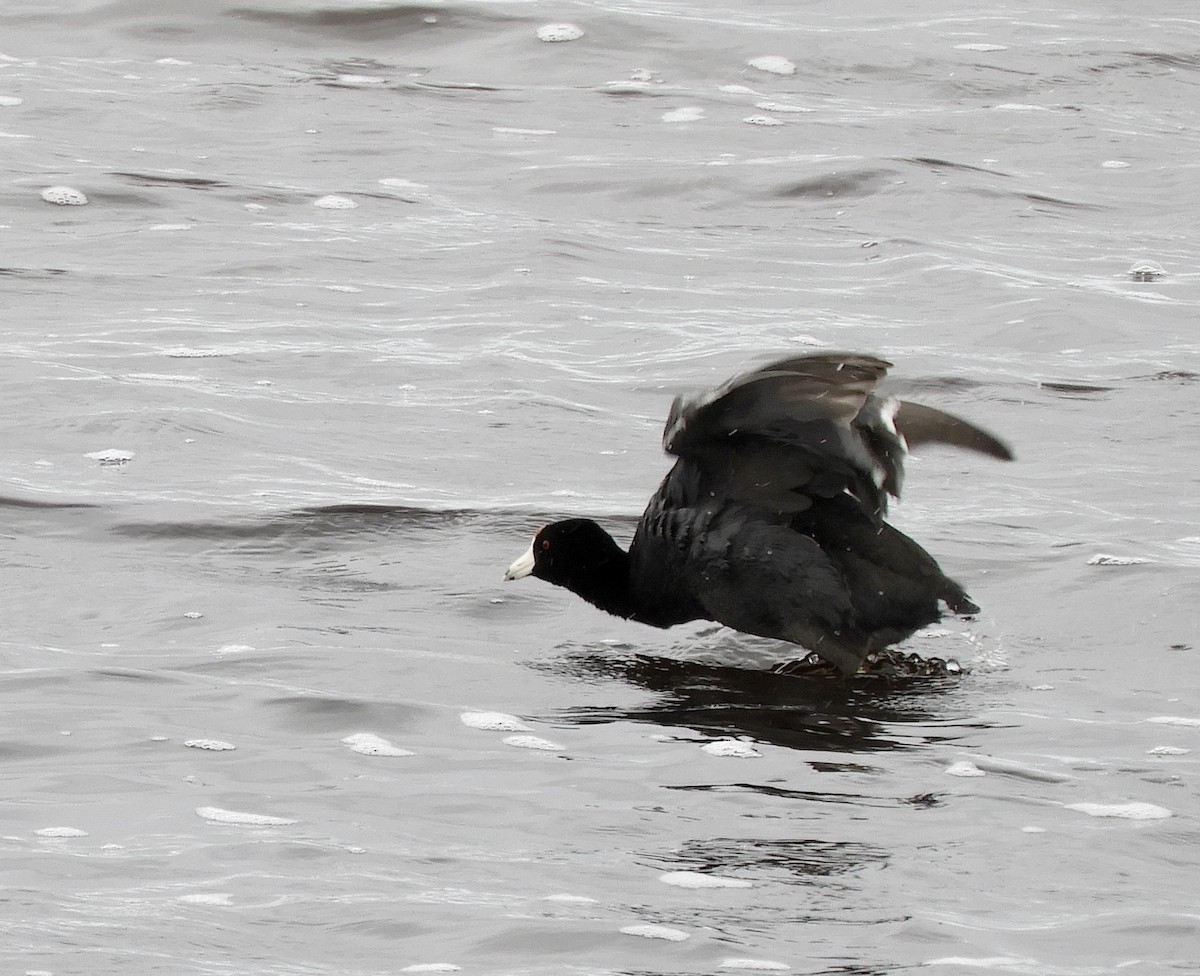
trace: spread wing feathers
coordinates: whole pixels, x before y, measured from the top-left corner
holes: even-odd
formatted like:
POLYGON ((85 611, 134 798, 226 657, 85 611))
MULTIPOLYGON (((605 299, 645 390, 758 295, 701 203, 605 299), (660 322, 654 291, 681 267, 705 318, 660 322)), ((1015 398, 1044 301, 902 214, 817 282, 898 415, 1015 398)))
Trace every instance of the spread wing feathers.
POLYGON ((737 376, 715 390, 674 400, 664 431, 663 444, 666 452, 694 462, 700 469, 703 487, 739 501, 784 514, 807 510, 814 497, 832 497, 845 491, 855 496, 874 519, 885 515, 888 495, 899 496, 903 478, 903 463, 909 444, 940 442, 976 450, 999 457, 1012 457, 1003 443, 973 425, 935 409, 876 395, 875 388, 892 364, 874 357, 847 353, 825 353, 777 361, 737 376))

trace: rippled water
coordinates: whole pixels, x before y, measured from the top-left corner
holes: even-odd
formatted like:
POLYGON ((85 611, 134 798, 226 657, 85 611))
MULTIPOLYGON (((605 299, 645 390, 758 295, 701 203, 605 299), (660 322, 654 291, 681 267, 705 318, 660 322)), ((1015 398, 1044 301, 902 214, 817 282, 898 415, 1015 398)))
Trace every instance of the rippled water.
POLYGON ((684 973, 749 970, 812 973, 1192 974, 1200 963, 1199 842, 1200 442, 1200 19, 1180 0, 1015 5, 763 3, 204 4, 77 1, 0 9, 2 530, 3 969, 60 974, 684 973), (965 677, 847 684, 766 674, 781 648, 710 626, 658 632, 604 616, 548 585, 500 583, 500 574, 545 517, 594 513, 625 537, 666 465, 657 445, 669 398, 781 350, 855 348, 895 359, 895 390, 984 422, 1017 446, 1018 465, 932 451, 914 460, 898 524, 925 542, 986 609, 976 623, 926 631, 911 649, 964 662, 965 677), (565 22, 583 37, 544 43, 538 30, 565 22), (83 193, 85 206, 47 202, 52 186, 83 193))

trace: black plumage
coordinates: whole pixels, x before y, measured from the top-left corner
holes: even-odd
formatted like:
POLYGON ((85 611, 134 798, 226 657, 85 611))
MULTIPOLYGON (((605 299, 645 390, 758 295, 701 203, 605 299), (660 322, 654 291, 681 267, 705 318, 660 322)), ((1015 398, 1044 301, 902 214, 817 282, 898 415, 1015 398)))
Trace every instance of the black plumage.
POLYGON ((673 402, 664 431, 663 448, 678 459, 650 500, 627 553, 594 520, 572 519, 547 525, 537 533, 530 551, 511 566, 505 578, 533 575, 569 589, 604 611, 661 628, 695 620, 713 620, 744 632, 799 644, 850 675, 866 658, 940 618, 939 600, 960 615, 979 609, 923 548, 884 521, 889 496, 899 496, 908 447, 930 442, 953 445, 1008 460, 1013 456, 1005 444, 979 427, 939 410, 883 396, 875 392, 891 363, 865 354, 824 353, 781 360, 742 374, 714 390, 673 402))

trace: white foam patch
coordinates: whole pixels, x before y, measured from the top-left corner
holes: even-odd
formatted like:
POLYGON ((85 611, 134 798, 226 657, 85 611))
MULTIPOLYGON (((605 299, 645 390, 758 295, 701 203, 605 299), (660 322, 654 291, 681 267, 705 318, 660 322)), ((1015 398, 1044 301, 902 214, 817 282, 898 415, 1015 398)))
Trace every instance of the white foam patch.
POLYGON ((257 826, 284 826, 299 823, 294 819, 266 815, 234 811, 216 807, 200 807, 195 810, 197 815, 211 822, 234 825, 257 826))
POLYGON ((35 835, 48 838, 76 838, 88 836, 88 833, 82 829, 70 827, 48 827, 35 830, 35 835))
POLYGON ((682 107, 664 113, 661 118, 663 122, 672 123, 683 123, 697 121, 704 117, 704 109, 699 107, 682 107))
POLYGON ((747 743, 732 739, 710 742, 700 747, 703 752, 713 756, 728 758, 760 758, 762 754, 747 743))
POLYGON ((227 893, 196 893, 182 895, 177 900, 183 903, 188 904, 221 907, 228 907, 232 905, 232 895, 227 893))
POLYGON ((342 74, 335 77, 335 83, 341 85, 351 87, 366 87, 385 84, 387 79, 370 76, 354 74, 342 74))
POLYGON ((781 56, 769 55, 752 58, 747 63, 751 68, 768 73, 788 76, 796 74, 796 65, 788 59, 781 56))
POLYGON ((1085 803, 1067 804, 1066 808, 1087 814, 1094 817, 1139 820, 1165 819, 1172 816, 1172 811, 1153 804, 1141 802, 1133 802, 1122 804, 1085 803))
POLYGON ((1030 825, 1021 828, 1021 832, 1029 834, 1042 834, 1047 832, 1046 828, 1034 825, 1030 825))
POLYGON ((397 746, 385 739, 375 734, 367 732, 350 734, 341 740, 344 744, 348 745, 353 752, 370 756, 393 757, 403 757, 415 755, 412 751, 397 746))
POLYGON ((340 195, 327 195, 319 198, 312 203, 316 207, 326 209, 354 209, 358 207, 357 203, 348 197, 340 195))
POLYGON ((210 739, 190 739, 183 742, 186 747, 212 751, 229 751, 237 749, 234 744, 222 740, 210 739))
POLYGON ((594 904, 598 900, 591 897, 566 893, 547 895, 543 900, 560 903, 594 904))
POLYGON ((0 95, 0 107, 14 107, 20 105, 24 101, 20 97, 5 95, 0 95))
POLYGON ((1196 718, 1175 716, 1156 716, 1144 720, 1150 723, 1156 724, 1187 727, 1200 727, 1200 718, 1196 718))
POLYGON ((737 957, 731 957, 722 961, 720 965, 722 969, 745 971, 788 971, 791 967, 787 964, 772 960, 737 957))
POLYGON ((972 762, 966 761, 961 761, 953 764, 945 769, 945 774, 958 777, 982 777, 987 774, 972 762))
POLYGON ((981 755, 974 760, 975 765, 986 772, 1004 774, 1039 782, 1058 783, 1067 782, 1072 778, 1066 774, 1044 770, 1018 761, 981 755))
POLYGON ((57 185, 45 188, 41 192, 41 197, 46 202, 62 206, 78 206, 85 205, 89 202, 87 196, 81 191, 71 187, 57 185))
POLYGON ((1180 747, 1163 745, 1164 746, 1157 746, 1147 750, 1147 755, 1158 756, 1181 756, 1190 753, 1189 749, 1180 747))
POLYGON ((790 114, 807 113, 815 111, 814 109, 796 105, 771 101, 756 102, 754 107, 766 112, 786 113, 790 114))
POLYGON ((938 965, 980 968, 1023 968, 1040 965, 1035 960, 1017 957, 943 957, 929 960, 924 965, 934 966, 938 965))
POLYGON ((585 34, 584 30, 577 25, 569 23, 551 23, 537 28, 536 33, 538 40, 548 43, 558 43, 572 41, 582 38, 585 34))
POLYGON ((1101 553, 1097 553, 1088 559, 1087 565, 1094 566, 1127 566, 1149 563, 1153 561, 1145 557, 1129 556, 1123 556, 1101 553))
POLYGON ((85 456, 106 465, 120 465, 132 460, 134 456, 134 452, 112 448, 88 453, 85 456))
POLYGON ((431 973, 454 972, 459 971, 463 968, 458 965, 450 963, 423 963, 421 964, 415 964, 402 968, 399 972, 426 973, 431 973))
POLYGON ((533 735, 511 735, 502 740, 504 744, 512 747, 544 751, 562 751, 566 747, 552 741, 533 735))
POLYGON ((1101 163, 1102 168, 1111 169, 1121 169, 1128 168, 1132 165, 1128 162, 1117 160, 1108 160, 1101 163))
POLYGON ((226 644, 216 649, 215 653, 220 654, 243 653, 255 650, 254 646, 243 644, 226 644))
POLYGON ((508 713, 494 712, 466 712, 461 714, 460 719, 464 725, 471 728, 489 731, 520 732, 533 732, 532 728, 517 717, 508 713))
POLYGON ((785 124, 782 120, 766 115, 753 115, 742 118, 742 122, 747 124, 766 127, 781 126, 785 124))
POLYGON ((1009 49, 1004 45, 982 42, 973 42, 954 45, 955 50, 983 52, 991 52, 1004 51, 1009 49))
POLYGON ((681 930, 662 925, 652 924, 640 924, 622 927, 619 931, 624 934, 645 938, 679 942, 689 938, 690 934, 681 930))
POLYGON ((681 871, 664 873, 658 879, 665 884, 677 887, 691 889, 730 888, 748 888, 753 887, 753 882, 743 879, 729 878, 711 875, 698 872, 681 871))

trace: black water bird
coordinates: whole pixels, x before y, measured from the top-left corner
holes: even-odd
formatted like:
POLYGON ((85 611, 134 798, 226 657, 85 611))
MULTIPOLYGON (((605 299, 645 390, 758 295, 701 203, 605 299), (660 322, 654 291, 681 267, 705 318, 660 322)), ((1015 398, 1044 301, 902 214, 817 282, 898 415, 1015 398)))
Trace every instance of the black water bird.
POLYGON ((780 360, 739 375, 716 389, 674 401, 664 429, 663 447, 678 459, 648 503, 627 553, 594 521, 577 517, 545 526, 536 535, 529 551, 508 568, 506 580, 532 575, 569 589, 599 608, 617 616, 663 628, 695 620, 715 621, 740 631, 800 645, 851 675, 866 658, 940 618, 940 602, 959 615, 977 613, 978 607, 921 546, 884 521, 889 496, 899 496, 907 448, 935 441, 1011 461, 1013 454, 1002 441, 973 424, 939 410, 877 394, 875 388, 892 364, 867 354, 823 353, 780 360))

